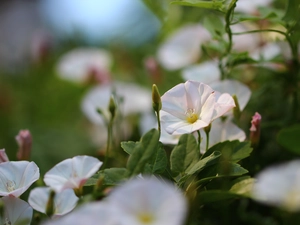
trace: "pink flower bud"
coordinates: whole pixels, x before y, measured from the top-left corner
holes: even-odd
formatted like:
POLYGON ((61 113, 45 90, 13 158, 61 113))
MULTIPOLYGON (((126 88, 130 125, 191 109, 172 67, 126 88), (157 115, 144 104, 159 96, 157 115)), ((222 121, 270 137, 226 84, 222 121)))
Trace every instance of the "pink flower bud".
POLYGON ((32 143, 32 138, 31 134, 29 130, 20 130, 18 135, 15 138, 18 144, 19 148, 17 155, 17 159, 20 160, 29 160, 31 151, 32 143))
POLYGON ((252 144, 253 145, 257 145, 259 141, 260 137, 260 128, 261 118, 262 118, 260 114, 256 112, 252 118, 251 122, 250 133, 250 140, 252 144))
POLYGON ((160 68, 158 64, 158 63, 154 57, 149 57, 144 60, 144 66, 147 72, 150 76, 152 79, 154 83, 160 83, 161 79, 161 73, 160 68))
POLYGON ((9 160, 7 155, 5 151, 5 149, 0 149, 0 163, 4 162, 8 162, 9 160))

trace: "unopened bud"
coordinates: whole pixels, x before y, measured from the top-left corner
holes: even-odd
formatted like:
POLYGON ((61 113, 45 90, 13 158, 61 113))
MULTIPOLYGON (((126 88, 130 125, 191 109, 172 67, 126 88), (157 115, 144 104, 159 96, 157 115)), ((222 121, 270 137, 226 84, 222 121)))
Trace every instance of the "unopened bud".
POLYGON ((152 78, 153 82, 160 82, 161 78, 161 73, 158 62, 157 61, 155 58, 150 56, 151 57, 147 57, 144 61, 144 64, 145 68, 150 76, 152 78))
POLYGON ((153 83, 152 90, 152 106, 155 111, 156 112, 160 111, 162 107, 162 104, 160 94, 156 85, 154 84, 153 83))
POLYGON ((54 190, 51 190, 50 193, 46 207, 46 216, 47 214, 50 218, 54 213, 54 199, 56 194, 54 190))
POLYGON ((0 163, 4 162, 8 162, 9 160, 7 155, 5 151, 5 149, 0 149, 0 163))
POLYGON ((17 154, 17 159, 20 160, 29 160, 31 152, 32 144, 32 138, 31 134, 29 130, 20 130, 19 134, 15 137, 16 140, 19 147, 17 154))
POLYGON ((233 99, 234 99, 235 107, 233 108, 233 112, 234 118, 237 123, 239 123, 240 118, 241 114, 241 112, 237 96, 236 95, 232 95, 233 99))
POLYGON ((114 119, 116 112, 116 104, 113 96, 111 96, 110 99, 109 103, 109 107, 108 108, 111 115, 111 120, 114 119))
POLYGON ((256 112, 252 118, 251 122, 250 133, 250 140, 253 146, 257 145, 259 143, 260 135, 260 128, 261 120, 262 118, 260 114, 256 112))

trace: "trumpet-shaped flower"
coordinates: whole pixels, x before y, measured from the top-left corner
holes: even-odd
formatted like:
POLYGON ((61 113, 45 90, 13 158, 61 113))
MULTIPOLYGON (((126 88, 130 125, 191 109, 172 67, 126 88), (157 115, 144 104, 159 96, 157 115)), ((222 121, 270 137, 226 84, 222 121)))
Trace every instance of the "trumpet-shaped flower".
POLYGON ((96 173, 102 164, 97 158, 89 156, 76 156, 69 159, 64 160, 56 165, 46 173, 44 177, 44 181, 46 184, 57 192, 59 192, 65 189, 71 188, 72 189, 80 189, 84 184, 87 180, 89 178, 95 173, 96 173))
POLYGON ((46 221, 43 225, 75 225, 92 224, 113 225, 120 224, 116 222, 120 219, 118 214, 113 214, 113 211, 109 204, 103 201, 100 202, 94 202, 83 205, 76 209, 70 213, 60 218, 56 218, 51 220, 46 221))
POLYGON ((21 224, 24 225, 30 225, 31 223, 32 216, 33 212, 33 210, 30 205, 26 202, 18 198, 16 198, 12 196, 7 196, 0 199, 0 200, 4 205, 4 214, 1 216, 0 214, 0 223, 6 225, 6 224, 13 225, 21 224))
POLYGON ((112 57, 108 51, 95 48, 78 48, 69 52, 62 56, 57 66, 57 72, 60 77, 64 79, 72 81, 78 83, 83 83, 88 81, 92 79, 100 83, 109 81, 110 79, 109 73, 112 62, 112 57))
POLYGON ((40 173, 39 174, 39 169, 35 163, 34 162, 22 161, 9 161, 11 162, 6 162, 0 163, 0 196, 11 196, 18 197, 23 193, 30 187, 32 183, 39 179, 40 173))
POLYGON ((227 93, 222 94, 213 90, 213 89, 206 84, 194 81, 187 81, 184 83, 179 84, 168 91, 161 97, 162 103, 161 121, 166 131, 170 134, 178 134, 191 133, 207 126, 215 119, 223 115, 235 106, 233 98, 227 93))
MULTIPOLYGON (((74 209, 77 203, 78 199, 78 197, 77 197, 72 189, 66 189, 61 192, 55 194, 54 201, 54 210, 53 215, 56 216, 60 216, 68 213, 74 209)), ((38 187, 31 190, 28 201, 28 203, 36 210, 43 213, 46 213, 47 204, 50 196, 51 188, 47 187, 38 187)))
POLYGON ((253 187, 252 196, 255 200, 268 205, 279 207, 291 212, 299 212, 300 210, 300 160, 294 160, 289 162, 269 167, 260 172, 256 177, 257 180, 253 187))
POLYGON ((166 224, 179 225, 183 224, 187 210, 186 200, 181 192, 174 186, 165 181, 161 181, 154 177, 146 177, 144 178, 136 178, 127 182, 112 190, 112 191, 107 198, 107 200, 112 206, 120 220, 118 224, 123 225, 140 225, 144 224, 151 225, 164 225, 166 224))
POLYGON ((188 25, 178 30, 167 39, 160 47, 157 54, 158 61, 162 64, 163 67, 169 70, 176 70, 193 63, 200 57, 201 53, 201 45, 202 43, 211 39, 209 32, 203 27, 200 25, 197 24, 193 25, 188 25))

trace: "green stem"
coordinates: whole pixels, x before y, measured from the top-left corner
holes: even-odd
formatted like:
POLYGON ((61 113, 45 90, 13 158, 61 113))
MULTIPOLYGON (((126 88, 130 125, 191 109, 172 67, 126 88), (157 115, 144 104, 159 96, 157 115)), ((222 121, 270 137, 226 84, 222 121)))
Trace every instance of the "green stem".
POLYGON ((206 132, 206 152, 208 150, 209 144, 209 132, 206 132))
POLYGON ((160 110, 156 111, 157 118, 158 126, 159 135, 161 135, 161 126, 160 115, 160 111, 158 111, 160 110))
POLYGON ((111 118, 107 126, 107 132, 108 136, 107 139, 106 152, 104 161, 103 168, 106 168, 108 159, 109 157, 109 153, 111 145, 112 133, 113 118, 112 120, 111 118))

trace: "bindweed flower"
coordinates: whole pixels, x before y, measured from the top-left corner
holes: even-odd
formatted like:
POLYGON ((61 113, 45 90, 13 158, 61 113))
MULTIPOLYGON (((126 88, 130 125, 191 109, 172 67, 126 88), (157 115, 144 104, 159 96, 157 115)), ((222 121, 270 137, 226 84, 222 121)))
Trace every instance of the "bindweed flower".
POLYGON ((56 192, 60 192, 66 189, 73 189, 76 191, 81 189, 84 184, 87 180, 89 178, 96 173, 102 164, 97 158, 89 156, 76 156, 69 159, 64 160, 56 165, 46 173, 44 177, 45 184, 55 190, 56 192))
POLYGON ((112 208, 106 202, 102 201, 100 202, 92 202, 81 206, 70 213, 60 218, 58 218, 46 221, 43 225, 74 225, 93 224, 112 225, 116 225, 120 223, 116 222, 121 219, 118 214, 114 214, 112 208))
POLYGON ((9 159, 5 151, 5 149, 0 149, 0 163, 4 162, 8 162, 9 160, 9 159))
MULTIPOLYGON (((64 215, 68 213, 74 209, 77 203, 78 199, 72 189, 66 189, 61 192, 55 194, 54 201, 53 210, 53 214, 55 217, 64 215)), ((51 188, 47 187, 38 187, 31 190, 28 201, 28 203, 36 210, 43 213, 46 213, 47 204, 50 196, 51 188)))
POLYGON ((110 79, 109 71, 112 64, 112 58, 109 52, 106 51, 106 50, 94 48, 78 48, 69 52, 62 56, 57 66, 57 72, 60 77, 67 80, 77 83, 84 83, 92 80, 101 83, 107 83, 110 79))
POLYGON ((186 216, 187 208, 186 200, 182 193, 174 186, 166 181, 161 181, 154 177, 146 177, 142 178, 136 178, 125 183, 113 189, 106 199, 112 206, 120 220, 118 224, 123 225, 141 225, 145 224, 150 225, 167 225, 165 224, 179 225, 183 224, 186 216))
POLYGON ((29 130, 20 130, 19 134, 15 137, 15 138, 17 142, 19 147, 17 155, 18 160, 29 160, 31 152, 32 144, 32 138, 31 134, 29 130))
POLYGON ((20 224, 25 225, 30 225, 31 223, 32 218, 33 210, 28 203, 18 198, 16 198, 12 196, 7 196, 0 199, 0 200, 4 205, 4 213, 2 219, 0 215, 0 223, 4 225, 16 225, 20 224))
POLYGON ((206 29, 200 25, 195 24, 193 25, 188 25, 181 28, 169 37, 166 40, 160 47, 158 51, 157 56, 158 60, 165 69, 170 70, 176 70, 196 62, 201 55, 201 44, 211 39, 210 33, 206 29))
POLYGON ((290 212, 300 212, 300 178, 299 174, 300 168, 300 160, 294 160, 292 161, 268 167, 260 172, 256 177, 256 181, 253 186, 252 197, 257 201, 271 206, 275 206, 281 208, 290 212))
POLYGON ((28 189, 35 181, 39 179, 40 173, 39 174, 39 169, 35 163, 34 162, 22 161, 9 161, 11 162, 6 162, 0 163, 0 196, 11 196, 18 197, 28 189))
POLYGON ((178 134, 191 133, 207 126, 215 119, 223 115, 235 106, 233 98, 227 93, 222 94, 213 90, 213 89, 206 84, 194 81, 187 81, 184 83, 179 84, 168 91, 161 97, 162 103, 161 121, 166 131, 170 134, 178 134))

